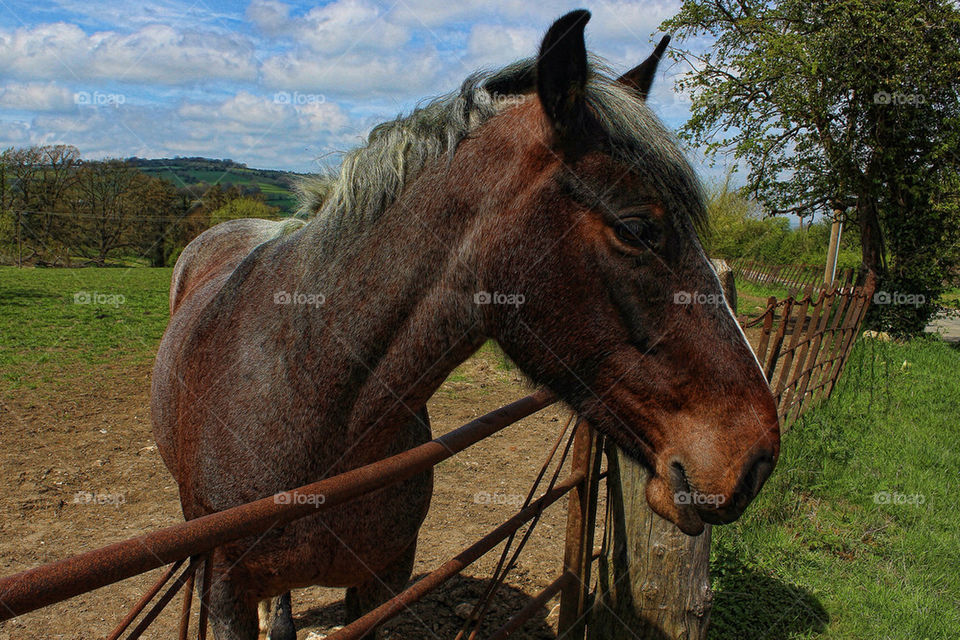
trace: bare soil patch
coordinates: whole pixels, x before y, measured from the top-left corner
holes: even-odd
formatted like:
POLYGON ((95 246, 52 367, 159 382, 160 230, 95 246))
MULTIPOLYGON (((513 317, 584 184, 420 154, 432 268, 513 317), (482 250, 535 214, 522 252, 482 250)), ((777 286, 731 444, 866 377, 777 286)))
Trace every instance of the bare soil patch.
MULTIPOLYGON (((40 385, 3 399, 0 412, 0 575, 7 575, 182 521, 176 487, 154 447, 149 420, 149 366, 121 362, 104 366, 79 365, 58 371, 56 378, 74 383, 65 390, 59 385, 40 385)), ((423 576, 514 514, 570 413, 564 406, 554 405, 484 441, 438 466, 432 507, 421 532, 414 577, 423 576)), ((0 640, 53 639, 85 640, 104 637, 160 574, 158 570, 0 624, 0 640)), ((436 436, 532 391, 518 371, 503 369, 500 358, 486 348, 458 368, 432 399, 429 408, 436 436)), ((565 524, 565 499, 546 512, 488 618, 487 633, 496 628, 560 573, 565 524)), ((462 622, 456 606, 477 599, 500 554, 493 552, 387 626, 383 636, 398 640, 453 637, 462 622)), ((342 624, 342 589, 309 588, 292 594, 299 638, 342 624)), ((556 623, 555 599, 532 620, 518 638, 554 638, 556 623)), ((178 597, 144 637, 175 638, 179 604, 178 597)))

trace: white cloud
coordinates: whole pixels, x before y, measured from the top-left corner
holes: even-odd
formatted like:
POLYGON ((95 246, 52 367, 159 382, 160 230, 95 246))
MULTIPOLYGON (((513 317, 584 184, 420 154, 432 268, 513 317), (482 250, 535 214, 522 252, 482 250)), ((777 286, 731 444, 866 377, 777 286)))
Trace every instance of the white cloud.
POLYGON ((0 106, 11 109, 28 111, 47 112, 70 111, 76 108, 75 93, 64 87, 53 82, 43 83, 36 82, 24 83, 10 82, 0 88, 0 106))
POLYGON ((393 55, 351 54, 339 57, 318 57, 301 52, 283 54, 266 59, 261 68, 262 82, 267 87, 289 91, 317 91, 332 95, 369 97, 386 94, 408 99, 432 90, 435 94, 443 91, 436 85, 440 64, 435 52, 422 52, 418 55, 393 55))
POLYGON ((5 121, 0 129, 0 147, 63 143, 77 145, 84 158, 95 159, 110 157, 168 157, 176 155, 199 155, 211 157, 230 157, 254 166, 303 170, 314 165, 316 156, 334 149, 347 149, 358 143, 349 114, 338 104, 317 101, 294 104, 276 100, 274 95, 260 96, 243 91, 217 102, 185 103, 175 107, 152 107, 127 103, 109 107, 89 107, 62 114, 36 115, 31 122, 5 121))
POLYGON ((260 31, 269 36, 289 35, 287 32, 291 25, 289 15, 291 6, 276 0, 253 0, 247 8, 246 16, 260 31))
POLYGON ((265 34, 274 37, 283 37, 297 44, 307 47, 315 53, 331 55, 357 51, 381 51, 396 50, 409 41, 411 35, 409 28, 389 22, 390 8, 383 8, 368 0, 338 0, 312 9, 302 16, 290 16, 290 6, 276 0, 255 0, 248 6, 247 15, 258 29, 265 34))
POLYGON ((477 66, 504 65, 521 58, 529 57, 536 54, 542 36, 537 29, 522 27, 510 27, 502 25, 480 24, 473 27, 470 33, 468 47, 469 60, 477 66))
POLYGON ((251 80, 257 77, 252 45, 241 36, 177 30, 169 26, 157 24, 145 26, 129 34, 106 31, 87 34, 77 26, 64 23, 53 23, 9 31, 0 31, 0 68, 9 76, 28 79, 65 79, 75 81, 108 79, 112 81, 157 83, 174 85, 196 83, 212 79, 251 80))
MULTIPOLYGON (((486 0, 332 0, 321 6, 304 6, 292 0, 249 0, 239 9, 225 3, 215 7, 189 0, 145 0, 139 4, 91 3, 86 0, 52 0, 61 6, 38 13, 77 22, 33 23, 0 31, 0 146, 64 142, 78 146, 85 157, 199 155, 231 158, 256 166, 308 170, 324 152, 353 148, 372 125, 411 109, 419 101, 455 89, 468 73, 537 54, 541 38, 553 20, 582 4, 582 0, 503 0, 494 4, 486 0), (87 104, 73 105, 74 91, 91 96, 87 104)), ((618 71, 634 66, 654 49, 650 38, 660 21, 677 10, 680 0, 615 1, 592 6, 593 17, 586 29, 588 49, 607 57, 618 71)), ((688 107, 671 92, 672 76, 682 70, 665 64, 654 86, 650 104, 671 122, 683 120, 688 107)))
POLYGON ((178 108, 177 114, 191 126, 202 128, 213 127, 220 131, 248 132, 255 131, 263 131, 270 128, 287 126, 294 118, 293 110, 284 105, 262 97, 256 96, 244 90, 220 104, 200 103, 187 103, 178 108))

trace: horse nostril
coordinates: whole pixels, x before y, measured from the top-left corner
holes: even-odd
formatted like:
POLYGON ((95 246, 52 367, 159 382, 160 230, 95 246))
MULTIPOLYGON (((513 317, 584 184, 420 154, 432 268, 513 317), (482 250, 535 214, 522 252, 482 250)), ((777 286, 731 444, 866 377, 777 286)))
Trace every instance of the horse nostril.
POLYGON ((734 494, 734 504, 741 508, 745 507, 758 493, 760 489, 772 471, 773 467, 773 459, 771 454, 766 452, 756 455, 751 463, 747 467, 738 484, 734 494))

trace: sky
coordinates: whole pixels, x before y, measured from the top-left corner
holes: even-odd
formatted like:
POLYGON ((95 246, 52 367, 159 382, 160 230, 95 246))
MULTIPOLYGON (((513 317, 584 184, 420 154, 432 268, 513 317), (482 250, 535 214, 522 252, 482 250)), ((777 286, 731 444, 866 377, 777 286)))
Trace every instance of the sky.
MULTIPOLYGON (((587 48, 607 59, 617 71, 631 68, 647 57, 659 39, 658 25, 679 10, 680 0, 570 2, 517 0, 334 0, 326 2, 148 0, 116 2, 83 0, 0 0, 0 148, 59 143, 76 145, 84 158, 200 156, 232 159, 252 167, 310 172, 338 163, 339 153, 359 145, 373 125, 410 111, 418 102, 456 89, 469 73, 534 55, 550 22, 572 8, 585 7, 594 14, 586 29, 587 48)), ((687 70, 665 59, 647 102, 672 129, 681 126, 689 114, 689 100, 674 91, 674 78, 687 70)), ((723 172, 692 158, 703 171, 723 172)))

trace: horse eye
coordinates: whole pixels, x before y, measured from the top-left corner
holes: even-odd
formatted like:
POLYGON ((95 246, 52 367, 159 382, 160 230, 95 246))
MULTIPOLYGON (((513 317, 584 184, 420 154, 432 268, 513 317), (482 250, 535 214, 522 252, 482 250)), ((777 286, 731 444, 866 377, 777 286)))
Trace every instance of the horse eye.
POLYGON ((646 219, 634 217, 623 219, 617 222, 615 228, 615 232, 618 238, 623 242, 629 245, 637 247, 653 249, 659 245, 661 238, 660 232, 656 224, 646 219))

